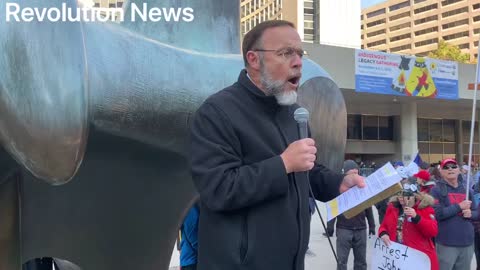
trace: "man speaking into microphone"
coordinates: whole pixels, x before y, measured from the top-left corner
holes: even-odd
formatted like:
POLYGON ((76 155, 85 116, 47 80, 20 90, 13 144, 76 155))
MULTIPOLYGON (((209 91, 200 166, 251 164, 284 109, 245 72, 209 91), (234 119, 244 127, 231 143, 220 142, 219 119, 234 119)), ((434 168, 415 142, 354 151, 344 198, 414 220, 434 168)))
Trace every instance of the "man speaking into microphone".
POLYGON ((355 185, 364 186, 364 179, 357 174, 344 175, 335 173, 315 162, 317 150, 313 138, 299 138, 299 130, 293 114, 296 109, 297 91, 301 76, 303 51, 300 37, 291 22, 279 20, 260 23, 245 35, 242 46, 245 69, 241 71, 237 82, 208 98, 197 111, 192 124, 191 133, 191 170, 194 183, 200 195, 200 209, 197 270, 303 270, 305 253, 308 245, 310 228, 309 195, 309 181, 316 200, 327 201, 355 185))

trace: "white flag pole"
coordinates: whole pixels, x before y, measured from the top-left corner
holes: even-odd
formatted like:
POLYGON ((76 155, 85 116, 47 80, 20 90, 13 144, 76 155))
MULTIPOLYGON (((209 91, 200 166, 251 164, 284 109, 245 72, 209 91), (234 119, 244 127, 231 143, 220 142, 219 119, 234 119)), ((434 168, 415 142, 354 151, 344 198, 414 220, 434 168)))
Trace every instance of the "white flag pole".
POLYGON ((471 175, 471 169, 473 142, 474 133, 475 125, 475 117, 476 107, 477 93, 479 81, 478 82, 480 70, 480 44, 478 47, 477 65, 475 78, 474 85, 474 93, 472 109, 471 125, 470 134, 469 149, 468 162, 468 166, 469 170, 467 174, 466 196, 466 200, 470 199, 469 198, 470 181, 471 175))

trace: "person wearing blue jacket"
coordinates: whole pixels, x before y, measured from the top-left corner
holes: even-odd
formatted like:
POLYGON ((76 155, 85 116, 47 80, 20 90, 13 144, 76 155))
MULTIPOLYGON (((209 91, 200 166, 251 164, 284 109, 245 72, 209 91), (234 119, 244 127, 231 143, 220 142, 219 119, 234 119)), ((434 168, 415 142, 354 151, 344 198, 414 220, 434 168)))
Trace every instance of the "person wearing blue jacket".
POLYGON ((180 262, 181 270, 196 270, 198 249, 198 230, 199 210, 198 205, 194 204, 190 209, 185 218, 181 228, 180 256, 180 262))
POLYGON ((440 270, 461 270, 470 269, 470 266, 474 250, 474 227, 471 220, 478 220, 478 216, 477 205, 472 203, 473 190, 470 189, 469 198, 466 198, 466 184, 459 177, 460 172, 457 161, 453 159, 444 159, 441 163, 440 170, 442 178, 431 191, 431 195, 435 198, 435 215, 438 222, 438 234, 436 240, 436 248, 440 266, 440 270))

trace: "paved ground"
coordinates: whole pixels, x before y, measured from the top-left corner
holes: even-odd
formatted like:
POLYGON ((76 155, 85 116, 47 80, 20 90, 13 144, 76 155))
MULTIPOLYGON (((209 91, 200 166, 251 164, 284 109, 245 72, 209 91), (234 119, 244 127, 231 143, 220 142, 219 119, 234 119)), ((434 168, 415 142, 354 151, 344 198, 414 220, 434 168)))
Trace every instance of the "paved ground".
MULTIPOLYGON (((307 254, 305 261, 305 270, 318 270, 323 269, 328 270, 332 270, 336 269, 336 263, 328 242, 328 239, 322 235, 324 231, 317 213, 312 217, 310 241, 309 248, 316 255, 310 256, 307 254)), ((178 251, 174 250, 173 252, 169 270, 178 270, 179 260, 179 256, 178 251)), ((326 219, 325 207, 323 203, 318 202, 323 218, 326 219)), ((351 251, 349 258, 349 263, 348 270, 353 269, 353 255, 351 251)), ((376 219, 376 229, 378 229, 378 217, 375 207, 374 210, 374 215, 376 219)), ((367 246, 367 262, 370 262, 370 248, 367 246)), ((472 265, 471 269, 474 270, 476 265, 475 258, 472 261, 472 265)), ((336 238, 335 236, 331 238, 333 246, 335 247, 336 238)))

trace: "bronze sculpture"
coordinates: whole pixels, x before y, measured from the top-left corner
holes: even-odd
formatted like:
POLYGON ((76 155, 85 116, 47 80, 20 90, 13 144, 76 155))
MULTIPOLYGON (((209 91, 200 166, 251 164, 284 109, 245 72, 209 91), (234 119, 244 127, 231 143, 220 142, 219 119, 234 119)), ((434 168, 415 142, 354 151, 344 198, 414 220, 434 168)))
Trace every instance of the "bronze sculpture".
MULTIPOLYGON (((186 152, 188 123, 195 110, 206 97, 233 82, 242 66, 239 44, 239 3, 235 1, 211 0, 181 2, 195 10, 195 20, 190 23, 132 22, 127 16, 122 23, 0 22, 0 46, 4 55, 0 60, 0 142, 6 151, 0 154, 5 166, 0 176, 0 269, 20 269, 22 263, 33 258, 49 256, 67 260, 86 270, 133 269, 143 270, 167 269, 177 230, 185 210, 195 193, 189 174, 186 152)), ((324 70, 312 61, 305 59, 299 103, 310 110, 313 135, 320 143, 318 160, 333 168, 340 168, 345 147, 346 127, 346 111, 342 96, 336 85, 324 70)), ((125 2, 124 9, 128 11, 130 3, 147 3, 151 6, 176 6, 179 1, 133 0, 125 2)), ((38 7, 60 6, 58 1, 48 0, 11 1, 38 7)), ((76 1, 65 1, 69 7, 76 7, 76 1)), ((63 269, 69 269, 68 262, 63 262, 63 269)), ((0 14, 5 14, 4 6, 0 6, 0 14)))

